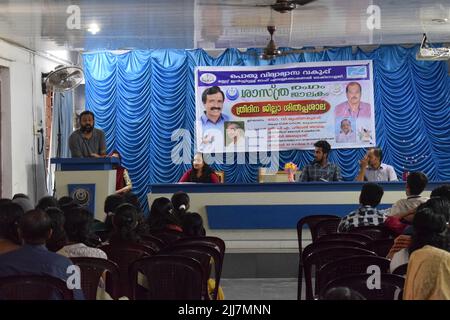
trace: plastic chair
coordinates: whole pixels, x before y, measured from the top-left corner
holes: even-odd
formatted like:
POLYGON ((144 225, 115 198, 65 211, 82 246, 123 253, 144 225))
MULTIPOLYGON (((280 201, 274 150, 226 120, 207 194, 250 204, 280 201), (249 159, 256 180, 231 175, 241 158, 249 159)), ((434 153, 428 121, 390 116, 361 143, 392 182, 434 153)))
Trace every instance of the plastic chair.
POLYGON ((168 245, 172 242, 184 237, 184 234, 181 232, 173 230, 170 230, 166 229, 168 230, 163 230, 155 231, 151 232, 150 235, 159 239, 164 242, 167 246, 168 245))
POLYGON ((318 223, 312 231, 313 239, 313 241, 316 241, 321 237, 328 234, 332 234, 337 233, 337 231, 340 221, 341 223, 341 218, 333 218, 335 219, 330 219, 324 220, 318 223))
POLYGON ((383 239, 376 239, 369 243, 369 250, 371 250, 375 252, 378 256, 385 257, 387 256, 394 243, 394 239, 392 238, 387 238, 383 239))
POLYGON ((371 266, 378 266, 381 273, 389 273, 390 260, 382 257, 377 256, 365 255, 361 256, 352 256, 338 259, 334 261, 330 262, 326 264, 321 267, 318 273, 318 277, 316 280, 318 283, 317 292, 321 292, 321 290, 326 284, 332 280, 340 277, 345 275, 354 274, 358 274, 367 273, 368 267, 371 266))
POLYGON ((392 271, 392 275, 393 274, 405 277, 407 273, 408 262, 399 266, 395 269, 392 271))
POLYGON ((222 262, 224 259, 226 248, 225 242, 220 238, 212 236, 201 236, 199 237, 188 237, 179 239, 174 242, 170 244, 170 246, 174 245, 189 244, 196 244, 207 245, 212 246, 217 248, 221 254, 222 258, 222 262))
POLYGON ((131 299, 136 299, 138 286, 137 280, 137 276, 140 271, 147 279, 148 285, 145 298, 149 300, 201 300, 203 291, 205 286, 204 281, 203 269, 199 261, 185 256, 157 255, 136 260, 131 264, 130 269, 131 299))
MULTIPOLYGON (((129 279, 128 277, 129 267, 132 262, 136 260, 146 256, 150 256, 156 254, 155 250, 147 246, 142 244, 132 243, 115 243, 113 244, 107 245, 100 247, 107 255, 109 260, 113 261, 118 265, 120 272, 120 284, 119 295, 129 297, 131 292, 130 293, 129 279)), ((110 287, 107 287, 107 291, 109 291, 110 287)), ((107 276, 107 284, 109 282, 107 276)))
POLYGON ((330 233, 332 234, 327 234, 323 235, 316 240, 316 241, 321 242, 319 241, 340 240, 352 240, 367 244, 371 243, 373 240, 372 238, 368 236, 363 234, 353 233, 330 233))
POLYGON ((316 280, 316 284, 315 287, 317 288, 318 284, 317 279, 318 270, 324 265, 328 263, 336 260, 340 258, 352 256, 357 255, 368 255, 377 256, 374 252, 364 249, 356 247, 330 247, 332 248, 323 249, 321 248, 314 251, 307 256, 304 260, 304 272, 305 276, 306 296, 306 300, 312 300, 314 297, 312 282, 313 275, 316 280), (312 270, 315 265, 315 269, 314 276, 312 270))
POLYGON ((330 219, 339 219, 339 217, 334 215, 308 215, 300 219, 297 223, 297 234, 299 253, 299 262, 298 277, 299 277, 298 284, 298 300, 302 299, 301 298, 302 272, 303 274, 302 261, 302 253, 303 249, 302 245, 303 239, 302 234, 303 236, 303 228, 307 225, 310 231, 313 241, 315 241, 315 236, 316 232, 314 231, 317 224, 322 221, 330 219))
POLYGON ((70 259, 74 264, 80 267, 81 275, 81 286, 86 300, 96 300, 99 283, 102 276, 105 272, 108 272, 107 285, 110 294, 113 299, 118 299, 120 275, 119 267, 115 262, 104 259, 89 257, 78 257, 70 259))
POLYGON ((368 300, 400 300, 404 284, 404 278, 400 276, 386 273, 381 273, 379 278, 380 282, 380 288, 378 289, 368 285, 368 280, 369 280, 369 284, 373 282, 368 278, 374 275, 365 273, 363 274, 354 274, 340 277, 331 281, 323 287, 323 289, 320 294, 321 298, 329 289, 337 287, 347 287, 356 291, 362 295, 368 300))
POLYGON ((16 275, 12 276, 0 277, 0 300, 73 300, 73 291, 67 287, 67 283, 63 280, 55 277, 44 275, 16 275))
POLYGON ((353 228, 348 231, 350 233, 355 233, 364 234, 370 236, 373 240, 380 239, 392 238, 393 234, 385 227, 381 225, 382 226, 362 226, 353 228))
MULTIPOLYGON (((212 247, 209 243, 195 242, 190 243, 182 241, 178 241, 173 243, 170 247, 163 250, 160 254, 175 254, 183 252, 183 250, 194 250, 202 252, 207 254, 213 259, 214 265, 214 271, 215 287, 212 294, 212 300, 217 300, 217 297, 220 283, 221 275, 223 264, 223 257, 221 253, 217 247, 212 247)), ((211 258, 206 263, 206 265, 202 263, 205 272, 206 278, 206 282, 211 276, 211 258)))
POLYGON ((211 261, 216 259, 220 259, 220 254, 213 248, 207 246, 194 245, 190 246, 171 247, 166 249, 161 252, 161 255, 180 256, 184 256, 192 258, 200 262, 201 266, 202 266, 204 279, 203 280, 204 286, 202 289, 202 300, 210 300, 207 283, 210 277, 211 269, 211 261))
POLYGON ((150 235, 142 235, 141 238, 141 243, 154 249, 156 253, 157 252, 161 250, 163 248, 167 246, 167 245, 164 241, 157 237, 150 235))

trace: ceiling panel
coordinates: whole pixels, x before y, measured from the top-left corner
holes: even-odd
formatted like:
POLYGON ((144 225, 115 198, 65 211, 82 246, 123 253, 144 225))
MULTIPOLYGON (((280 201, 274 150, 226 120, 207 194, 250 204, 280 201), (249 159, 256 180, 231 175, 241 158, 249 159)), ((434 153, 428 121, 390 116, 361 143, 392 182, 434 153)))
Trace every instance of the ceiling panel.
POLYGON ((99 50, 169 48, 200 48, 209 49, 261 47, 265 45, 269 37, 266 27, 270 23, 276 26, 275 40, 278 45, 292 47, 419 43, 422 35, 425 31, 430 42, 450 42, 450 0, 435 1, 431 0, 319 0, 286 13, 279 13, 266 6, 277 0, 246 1, 192 0, 156 0, 152 1, 136 0, 125 1, 113 0, 0 0, 0 37, 35 50, 79 50, 90 51, 99 50), (380 9, 381 28, 372 30, 367 27, 367 20, 371 17, 366 11, 370 5, 377 5, 380 9), (67 22, 72 17, 67 11, 70 5, 76 5, 80 10, 80 29, 68 29, 67 22), (96 23, 101 30, 94 35, 87 30, 91 23, 96 23))

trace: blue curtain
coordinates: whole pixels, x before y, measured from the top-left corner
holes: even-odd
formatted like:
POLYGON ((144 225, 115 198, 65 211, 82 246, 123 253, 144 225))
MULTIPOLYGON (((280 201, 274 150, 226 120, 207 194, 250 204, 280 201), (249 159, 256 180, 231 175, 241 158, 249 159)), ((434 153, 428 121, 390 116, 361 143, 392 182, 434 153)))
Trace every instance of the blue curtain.
MULTIPOLYGON (((144 204, 150 183, 174 183, 190 165, 172 163, 171 152, 179 142, 171 139, 173 130, 184 128, 194 137, 195 110, 194 79, 194 67, 199 66, 246 66, 303 62, 372 59, 374 64, 375 117, 378 144, 384 151, 383 162, 394 165, 396 172, 400 177, 405 168, 410 171, 424 171, 432 181, 450 180, 450 80, 445 62, 417 61, 415 57, 418 47, 406 48, 399 46, 382 46, 371 52, 358 51, 353 53, 351 48, 338 48, 318 53, 290 54, 269 62, 257 58, 262 49, 249 49, 245 54, 236 49, 229 49, 215 59, 201 49, 193 50, 167 50, 133 51, 119 55, 108 52, 83 54, 86 79, 86 108, 96 114, 96 125, 105 131, 109 151, 116 148, 121 153, 124 166, 129 169, 135 191, 144 204)), ((338 149, 330 153, 330 160, 341 167, 344 179, 353 180, 359 170, 358 162, 365 153, 365 149, 338 149)), ((256 182, 259 164, 214 164, 215 169, 224 170, 226 182, 247 183, 256 182)), ((313 153, 306 151, 291 150, 280 153, 280 167, 291 160, 302 167, 313 159, 313 153)))

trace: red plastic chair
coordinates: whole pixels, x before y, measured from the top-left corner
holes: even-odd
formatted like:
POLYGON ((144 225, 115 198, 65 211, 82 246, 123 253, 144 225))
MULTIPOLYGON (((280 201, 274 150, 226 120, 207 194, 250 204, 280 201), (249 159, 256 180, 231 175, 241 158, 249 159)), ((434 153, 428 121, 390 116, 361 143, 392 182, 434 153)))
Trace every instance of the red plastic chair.
POLYGON ((331 247, 333 248, 322 249, 318 249, 309 254, 304 260, 305 285, 306 287, 306 300, 312 300, 318 293, 317 288, 315 294, 313 291, 312 278, 314 277, 316 279, 316 283, 315 287, 318 288, 318 272, 322 266, 328 263, 336 260, 340 258, 352 256, 357 255, 368 255, 377 256, 374 252, 356 247, 331 247), (315 266, 315 271, 313 275, 313 266, 315 266))
POLYGON ((407 273, 407 271, 408 263, 398 266, 395 270, 392 271, 392 275, 393 274, 405 277, 407 273))
POLYGON ((392 238, 386 238, 384 239, 376 239, 369 243, 369 249, 375 252, 378 256, 385 257, 387 256, 394 243, 394 239, 392 238))
POLYGON ((400 276, 391 274, 384 273, 380 274, 379 280, 380 280, 380 289, 370 287, 366 284, 373 282, 367 279, 373 275, 365 273, 363 274, 354 274, 340 277, 331 281, 324 287, 320 294, 322 298, 329 289, 339 287, 347 287, 359 293, 368 300, 401 300, 401 296, 404 285, 404 278, 400 276))
POLYGON ((378 266, 381 273, 389 273, 390 260, 382 257, 377 256, 365 255, 361 256, 359 255, 357 256, 352 256, 338 259, 334 261, 330 262, 326 264, 321 267, 318 273, 318 277, 316 280, 318 283, 317 292, 321 292, 322 288, 330 281, 345 275, 367 273, 368 268, 371 266, 378 266))
POLYGON ((321 241, 343 240, 352 240, 360 242, 367 244, 371 243, 373 240, 372 238, 368 236, 363 234, 353 233, 333 233, 329 234, 326 234, 319 237, 316 241, 320 242, 321 241))
POLYGON ((16 275, 12 276, 0 277, 0 300, 73 300, 73 291, 68 288, 66 282, 61 279, 45 275, 16 275))
POLYGON ((98 286, 101 278, 106 271, 108 273, 107 284, 108 292, 113 299, 118 299, 119 297, 120 271, 118 265, 112 261, 106 260, 106 259, 87 257, 70 258, 74 264, 80 267, 81 275, 81 286, 86 300, 96 300, 98 286))
MULTIPOLYGON (((130 289, 128 273, 129 275, 129 267, 132 262, 143 257, 148 256, 155 255, 156 251, 149 247, 142 244, 132 243, 116 243, 107 245, 100 247, 107 255, 108 259, 114 262, 118 265, 120 272, 120 283, 119 296, 125 296, 130 297, 131 292, 130 289)), ((110 287, 107 287, 107 291, 109 291, 110 287)), ((107 283, 109 282, 107 276, 107 283)))
POLYGON ((201 300, 203 296, 203 292, 205 285, 204 280, 203 269, 199 261, 185 256, 155 255, 156 256, 146 257, 135 261, 131 264, 130 269, 131 299, 136 299, 138 289, 137 276, 140 272, 146 277, 148 284, 145 297, 140 297, 149 300, 201 300))
POLYGON ((370 236, 373 240, 380 239, 393 238, 394 236, 391 231, 382 225, 378 226, 362 226, 353 228, 348 231, 350 233, 355 233, 364 234, 370 236))
POLYGON ((302 265, 302 253, 303 249, 302 245, 303 239, 303 230, 307 224, 310 231, 312 237, 312 241, 315 241, 316 237, 315 226, 320 222, 326 220, 333 219, 339 219, 339 217, 334 215, 318 215, 311 215, 305 216, 298 221, 297 226, 297 234, 299 253, 298 283, 298 292, 297 296, 299 301, 301 299, 302 281, 303 268, 302 265))

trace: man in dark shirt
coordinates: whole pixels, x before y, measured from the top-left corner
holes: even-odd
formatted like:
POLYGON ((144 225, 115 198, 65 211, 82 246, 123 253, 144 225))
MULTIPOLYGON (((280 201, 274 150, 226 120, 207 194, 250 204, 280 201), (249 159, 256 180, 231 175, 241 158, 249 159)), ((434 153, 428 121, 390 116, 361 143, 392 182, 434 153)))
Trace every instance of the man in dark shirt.
POLYGON ((106 154, 106 145, 104 132, 102 130, 94 128, 95 119, 94 118, 94 114, 90 111, 85 111, 80 114, 79 118, 80 124, 80 128, 72 133, 69 138, 69 146, 71 153, 72 157, 84 157, 104 157, 106 154))
MULTIPOLYGON (((16 275, 47 275, 67 281, 68 277, 74 274, 69 267, 74 264, 67 258, 63 256, 47 250, 45 244, 52 234, 51 224, 51 220, 47 214, 40 210, 31 210, 24 214, 20 220, 19 225, 19 234, 24 242, 22 247, 13 251, 0 255, 0 277, 16 275)), ((74 298, 80 300, 84 299, 81 289, 73 289, 74 298)))
POLYGON ((320 140, 314 144, 315 150, 315 159, 312 164, 306 165, 303 170, 300 178, 300 182, 315 181, 322 181, 326 182, 331 181, 341 181, 342 179, 339 167, 336 165, 328 162, 328 156, 331 150, 331 146, 328 142, 324 140, 320 140))

